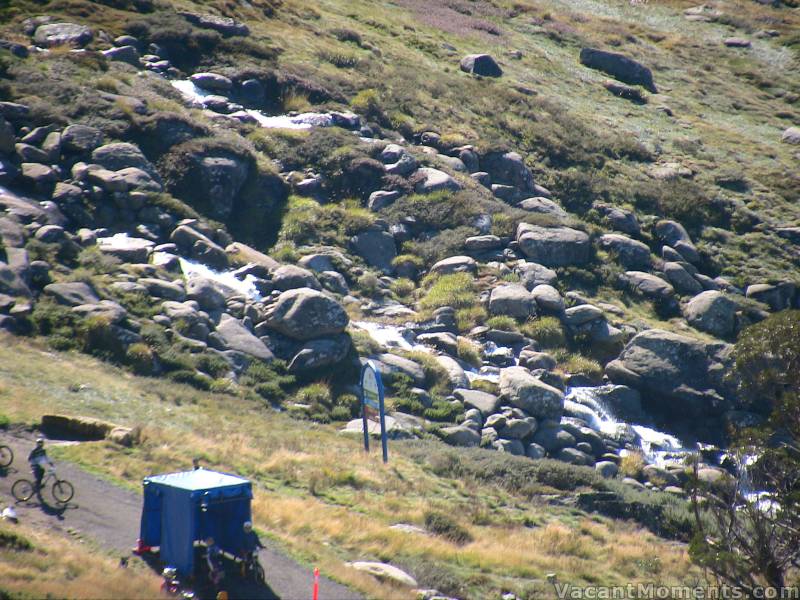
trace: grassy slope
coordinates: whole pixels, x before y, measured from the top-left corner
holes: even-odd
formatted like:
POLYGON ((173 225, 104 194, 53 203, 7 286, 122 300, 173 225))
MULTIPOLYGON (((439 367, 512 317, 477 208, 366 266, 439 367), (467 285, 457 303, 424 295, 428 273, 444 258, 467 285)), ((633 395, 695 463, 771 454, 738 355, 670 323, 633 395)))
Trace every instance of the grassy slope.
POLYGON ((123 571, 114 559, 89 546, 22 523, 14 525, 0 520, 0 597, 13 599, 40 598, 153 598, 159 595, 160 579, 145 567, 132 566, 123 571))
POLYGON ((434 586, 468 597, 485 597, 500 590, 512 590, 524 597, 553 591, 543 581, 545 573, 557 572, 563 581, 582 584, 655 580, 671 583, 693 583, 702 575, 689 565, 684 546, 657 538, 634 525, 587 514, 573 508, 547 503, 552 498, 568 499, 569 494, 532 482, 523 494, 498 481, 454 477, 442 468, 431 468, 438 458, 447 462, 446 447, 433 442, 419 446, 391 444, 391 464, 384 468, 375 453, 365 457, 358 440, 341 436, 331 427, 295 421, 258 406, 232 402, 230 397, 197 392, 185 387, 130 375, 83 355, 52 353, 42 347, 3 337, 0 352, 0 406, 13 422, 35 423, 45 411, 101 417, 129 425, 143 425, 144 443, 130 450, 103 441, 58 448, 58 457, 79 461, 97 472, 135 487, 143 475, 189 467, 192 456, 201 456, 209 467, 241 473, 254 479, 257 491, 254 506, 256 524, 301 558, 373 597, 402 597, 402 593, 348 569, 343 562, 361 559, 387 560, 412 570, 423 585, 434 586), (424 525, 424 514, 430 510, 447 513, 475 539, 462 546, 441 537, 391 531, 388 526, 402 522, 424 525))

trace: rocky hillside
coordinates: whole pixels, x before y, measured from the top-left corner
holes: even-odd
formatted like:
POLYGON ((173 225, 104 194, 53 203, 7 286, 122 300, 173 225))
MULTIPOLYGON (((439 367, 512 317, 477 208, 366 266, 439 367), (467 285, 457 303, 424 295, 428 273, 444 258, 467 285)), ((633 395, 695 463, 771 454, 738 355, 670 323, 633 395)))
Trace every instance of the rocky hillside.
MULTIPOLYGON (((439 437, 445 442, 594 467, 602 476, 683 495, 684 467, 664 457, 700 442, 724 446, 731 428, 759 421, 767 408, 740 394, 731 373, 731 353, 740 331, 774 312, 800 307, 800 59, 800 14, 794 0, 689 2, 451 0, 443 3, 258 0, 249 3, 148 0, 20 0, 0 7, 0 327, 17 336, 43 336, 54 349, 89 352, 132 371, 288 411, 298 418, 345 424, 358 415, 357 376, 361 361, 373 359, 389 382, 393 437, 439 437), (617 473, 627 457, 658 463, 617 473)), ((707 479, 727 476, 708 451, 707 479)))

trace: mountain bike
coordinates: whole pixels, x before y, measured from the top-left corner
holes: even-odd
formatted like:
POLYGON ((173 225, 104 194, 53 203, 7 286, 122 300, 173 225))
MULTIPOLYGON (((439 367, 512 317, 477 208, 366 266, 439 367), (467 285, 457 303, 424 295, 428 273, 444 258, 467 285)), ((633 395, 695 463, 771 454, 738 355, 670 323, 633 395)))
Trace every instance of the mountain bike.
POLYGON ((0 469, 3 469, 9 466, 13 463, 14 455, 13 450, 9 447, 4 445, 0 445, 0 469))
MULTIPOLYGON (((65 504, 71 500, 74 495, 74 487, 68 480, 58 479, 54 468, 49 468, 43 480, 39 490, 44 490, 51 482, 51 493, 58 504, 65 504)), ((19 479, 12 486, 12 494, 16 500, 23 502, 29 500, 37 491, 35 482, 25 479, 19 479)))
POLYGON ((265 571, 258 558, 258 549, 256 549, 251 552, 249 552, 245 558, 239 559, 241 562, 242 575, 246 578, 250 579, 255 582, 261 584, 265 584, 265 571))

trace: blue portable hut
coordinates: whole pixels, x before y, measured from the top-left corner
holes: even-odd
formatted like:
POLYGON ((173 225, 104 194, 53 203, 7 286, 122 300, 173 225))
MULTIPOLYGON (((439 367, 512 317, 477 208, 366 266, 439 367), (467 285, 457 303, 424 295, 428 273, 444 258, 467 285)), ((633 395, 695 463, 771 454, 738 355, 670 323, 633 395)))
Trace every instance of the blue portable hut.
POLYGON ((144 500, 140 531, 140 547, 160 547, 160 558, 166 564, 176 568, 181 575, 188 576, 193 574, 195 553, 194 542, 212 536, 223 551, 235 554, 240 550, 243 533, 242 523, 251 520, 252 485, 250 481, 240 477, 203 469, 147 477, 143 480, 144 500))

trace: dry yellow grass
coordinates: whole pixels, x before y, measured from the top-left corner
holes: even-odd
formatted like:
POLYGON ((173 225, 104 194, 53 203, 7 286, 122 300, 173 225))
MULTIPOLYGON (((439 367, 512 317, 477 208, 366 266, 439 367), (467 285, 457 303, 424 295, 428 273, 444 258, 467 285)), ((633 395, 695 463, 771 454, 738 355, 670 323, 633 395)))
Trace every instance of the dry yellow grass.
POLYGON ((193 456, 199 456, 207 467, 243 474, 255 482, 254 514, 256 525, 287 547, 296 557, 374 598, 399 598, 405 593, 346 567, 346 561, 381 560, 416 568, 435 568, 462 584, 460 597, 484 597, 505 588, 524 593, 541 582, 550 571, 575 584, 624 583, 656 579, 666 583, 682 583, 695 576, 683 546, 666 542, 632 524, 586 515, 513 495, 493 486, 438 476, 404 455, 401 444, 390 446, 391 463, 384 467, 377 452, 365 455, 358 439, 339 435, 333 428, 294 420, 238 398, 203 393, 159 380, 135 377, 84 355, 52 354, 12 338, 2 338, 0 345, 0 407, 15 421, 36 422, 43 412, 54 411, 100 417, 132 425, 144 425, 142 444, 129 450, 107 442, 94 442, 58 448, 58 457, 76 461, 137 489, 143 476, 188 468, 193 456), (446 513, 471 534, 473 541, 462 546, 437 536, 407 533, 390 529, 396 522, 423 525, 428 509, 446 513), (68 391, 88 381, 92 389, 68 391))
POLYGON ((0 522, 0 597, 20 595, 33 598, 123 598, 130 599, 159 597, 160 579, 144 566, 120 568, 115 560, 69 538, 59 536, 21 523, 16 525, 0 522), (12 548, 2 543, 6 536, 16 536, 30 543, 31 549, 12 548))

